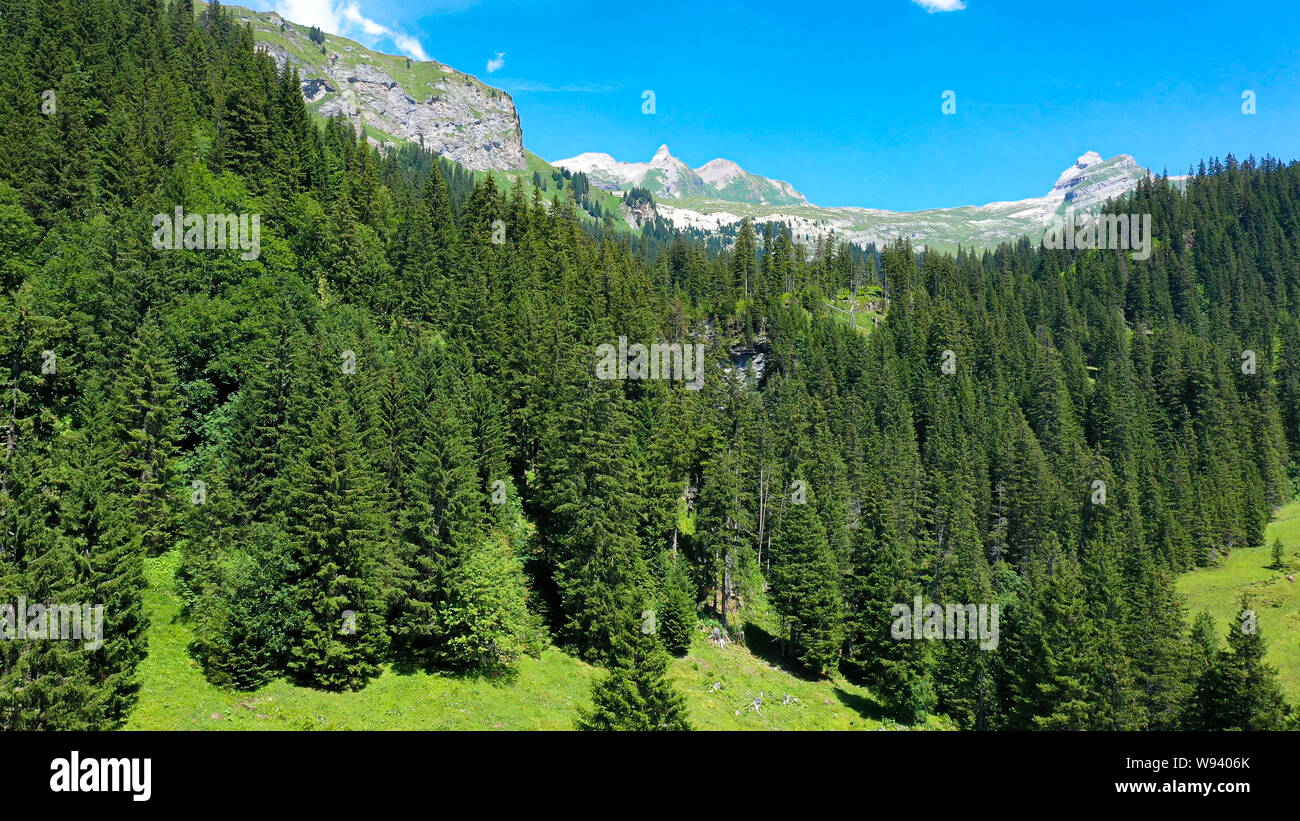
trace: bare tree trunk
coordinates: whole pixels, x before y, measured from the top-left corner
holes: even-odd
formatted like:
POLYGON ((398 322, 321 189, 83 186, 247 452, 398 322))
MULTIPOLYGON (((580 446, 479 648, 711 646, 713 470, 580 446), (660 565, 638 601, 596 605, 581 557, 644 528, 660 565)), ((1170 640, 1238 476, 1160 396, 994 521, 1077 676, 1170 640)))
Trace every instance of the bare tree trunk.
POLYGON ((6 463, 3 470, 0 470, 0 494, 8 494, 7 477, 9 470, 9 461, 13 456, 16 446, 16 421, 18 392, 16 378, 11 382, 12 396, 11 416, 7 427, 6 440, 6 463))
POLYGON ((721 602, 721 622, 724 636, 729 635, 727 608, 731 593, 731 551, 729 547, 724 555, 723 580, 721 602))

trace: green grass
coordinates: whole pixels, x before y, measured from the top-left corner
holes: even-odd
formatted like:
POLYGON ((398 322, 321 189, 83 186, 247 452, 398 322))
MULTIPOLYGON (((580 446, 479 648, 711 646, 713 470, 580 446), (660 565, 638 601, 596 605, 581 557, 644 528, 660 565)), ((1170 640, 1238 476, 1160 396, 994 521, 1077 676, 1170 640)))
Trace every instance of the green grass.
POLYGON ((1266 531, 1265 546, 1236 549, 1216 566, 1194 570, 1180 577, 1177 588, 1186 598, 1189 622, 1201 611, 1209 612, 1214 618, 1221 645, 1226 645, 1226 632, 1239 616, 1239 599, 1242 592, 1251 593, 1260 631, 1268 646, 1267 661, 1278 669, 1280 682, 1290 704, 1300 704, 1300 582, 1288 582, 1286 575, 1300 573, 1300 500, 1281 509, 1266 531), (1271 544, 1276 537, 1281 539, 1288 568, 1285 572, 1272 569, 1271 544))
MULTIPOLYGON (((150 619, 149 654, 140 667, 141 692, 127 729, 447 729, 571 729, 579 707, 589 705, 591 683, 603 672, 551 646, 538 658, 521 659, 514 680, 490 680, 421 673, 404 674, 389 669, 359 692, 328 693, 277 680, 252 693, 231 693, 208 683, 186 649, 192 637, 190 626, 179 619, 180 605, 173 583, 180 554, 175 552, 147 561, 145 607, 150 619)), ((692 723, 698 729, 869 729, 892 727, 866 689, 840 680, 806 681, 736 644, 719 648, 699 633, 688 657, 672 660, 672 676, 686 697, 692 723)), ((934 718, 928 727, 944 729, 946 722, 934 718)))
POLYGON ((537 172, 542 176, 544 181, 548 181, 550 176, 557 168, 539 156, 525 149, 526 165, 525 173, 530 181, 533 172, 537 172))
POLYGON ((860 290, 855 300, 847 289, 843 289, 831 300, 827 304, 836 318, 847 323, 850 318, 850 308, 853 307, 853 321, 856 328, 869 333, 875 329, 877 320, 884 321, 884 313, 868 310, 867 306, 874 301, 879 301, 881 297, 881 290, 879 286, 871 285, 860 290))
MULTIPOLYGON (((356 41, 330 34, 326 34, 325 54, 320 53, 321 46, 309 40, 309 27, 286 21, 282 30, 269 13, 256 11, 240 6, 222 6, 234 15, 237 21, 253 23, 257 40, 276 44, 300 61, 322 73, 331 56, 337 54, 344 65, 355 66, 361 63, 371 63, 393 79, 413 99, 424 102, 446 79, 469 83, 485 88, 491 88, 472 76, 443 71, 436 62, 408 60, 405 56, 384 54, 367 48, 356 41)), ((203 6, 196 7, 196 14, 201 13, 203 6)))
MULTIPOLYGON (((521 171, 491 171, 503 196, 508 196, 516 185, 525 185, 525 195, 531 200, 533 189, 532 181, 534 172, 540 175, 543 185, 541 191, 542 199, 547 202, 565 190, 564 181, 555 181, 550 175, 559 169, 533 153, 525 149, 526 167, 521 171)), ((626 233, 637 233, 623 218, 619 212, 621 197, 591 185, 588 195, 589 199, 600 204, 603 213, 613 214, 614 220, 614 230, 626 233)), ((576 208, 578 218, 584 222, 591 223, 599 221, 581 208, 576 208)), ((488 171, 473 171, 476 182, 486 178, 488 171)))
MULTIPOLYGON (((359 693, 327 693, 277 680, 252 693, 232 693, 209 684, 185 649, 192 638, 191 627, 180 619, 173 578, 180 554, 174 552, 147 561, 145 604, 150 619, 149 654, 140 667, 140 700, 127 726, 134 729, 571 729, 579 707, 589 704, 591 683, 603 672, 551 646, 538 658, 522 658, 512 680, 492 680, 386 670, 359 693)), ((735 644, 720 648, 698 633, 688 657, 672 660, 672 677, 686 697, 693 726, 702 729, 873 729, 893 726, 867 689, 840 679, 809 681, 790 674, 774 660, 735 644)), ((1269 646, 1268 661, 1276 667, 1289 701, 1300 704, 1300 586, 1285 579, 1286 572, 1300 572, 1300 501, 1283 508, 1267 531, 1267 544, 1280 537, 1290 568, 1284 572, 1271 569, 1270 547, 1237 549, 1216 567, 1195 570, 1180 577, 1177 587, 1187 600, 1189 620, 1203 609, 1215 617, 1221 642, 1237 612, 1240 592, 1249 591, 1254 597, 1259 626, 1269 646)), ((761 628, 750 625, 751 645, 763 647, 761 628)), ((944 719, 930 719, 927 729, 949 728, 944 719)), ((759 623, 771 626, 757 613, 759 623)))

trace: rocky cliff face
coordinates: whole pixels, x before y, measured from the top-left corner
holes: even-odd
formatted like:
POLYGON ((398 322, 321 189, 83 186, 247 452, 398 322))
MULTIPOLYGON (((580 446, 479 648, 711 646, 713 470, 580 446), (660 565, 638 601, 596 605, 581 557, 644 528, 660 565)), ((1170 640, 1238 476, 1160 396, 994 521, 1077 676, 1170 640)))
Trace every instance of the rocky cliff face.
POLYGON ((364 125, 368 138, 377 143, 408 141, 419 143, 466 167, 475 170, 523 170, 526 164, 519 118, 510 95, 436 61, 419 61, 375 52, 344 38, 325 34, 323 45, 310 39, 309 30, 272 13, 255 12, 234 7, 237 20, 252 24, 257 44, 282 67, 288 63, 298 70, 308 107, 326 118, 342 112, 360 128, 364 125))
POLYGON ((1074 165, 1063 172, 1047 196, 1049 200, 1061 200, 1072 208, 1083 210, 1097 206, 1109 199, 1117 197, 1134 188, 1139 180, 1147 177, 1149 172, 1138 165, 1132 156, 1123 153, 1105 161, 1096 151, 1089 151, 1077 159, 1074 165))

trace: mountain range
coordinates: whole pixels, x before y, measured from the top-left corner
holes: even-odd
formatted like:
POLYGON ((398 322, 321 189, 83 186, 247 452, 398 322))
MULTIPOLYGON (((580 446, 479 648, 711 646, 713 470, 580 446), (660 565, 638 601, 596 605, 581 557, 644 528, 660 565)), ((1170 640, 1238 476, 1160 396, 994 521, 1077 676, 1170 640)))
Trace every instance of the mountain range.
POLYGON ((625 191, 632 187, 643 187, 659 199, 679 199, 692 196, 711 197, 724 201, 766 205, 808 205, 808 200, 788 183, 749 173, 732 161, 717 158, 694 170, 671 154, 667 145, 662 145, 648 163, 619 162, 607 153, 585 153, 569 159, 553 161, 554 165, 575 172, 585 173, 594 185, 612 191, 625 191))
MULTIPOLYGON (((786 222, 797 240, 805 242, 832 235, 858 244, 881 243, 900 237, 910 238, 916 245, 946 249, 994 246, 1016 236, 1040 233, 1069 207, 1081 212, 1097 210, 1103 203, 1128 191, 1151 173, 1125 153, 1105 160, 1096 151, 1087 151, 1066 168, 1042 197, 969 206, 906 212, 856 207, 816 206, 788 183, 756 175, 727 160, 716 159, 694 170, 672 155, 665 144, 648 163, 619 162, 607 154, 587 153, 553 163, 567 170, 586 173, 593 184, 617 193, 635 187, 647 189, 656 199, 655 214, 681 228, 692 227, 709 233, 751 217, 757 222, 786 222)), ((627 216, 635 228, 655 215, 641 213, 627 216)))
POLYGON ((653 209, 620 207, 617 227, 635 231, 652 218, 708 233, 725 230, 749 216, 757 222, 786 222, 798 242, 831 236, 862 245, 907 237, 917 246, 948 250, 958 247, 987 248, 1022 235, 1038 235, 1069 206, 1086 212, 1132 189, 1150 173, 1126 153, 1108 159, 1088 150, 1067 167, 1044 195, 1028 199, 906 212, 857 207, 814 205, 790 183, 750 172, 722 157, 693 169, 662 145, 648 162, 622 162, 606 153, 586 153, 548 163, 525 149, 519 115, 509 94, 442 63, 379 53, 332 33, 313 41, 310 29, 272 13, 228 6, 240 22, 251 25, 257 45, 281 66, 292 65, 299 73, 303 94, 314 117, 346 116, 377 146, 414 141, 475 172, 494 172, 527 182, 530 172, 563 170, 586 175, 593 186, 619 196, 636 187, 649 191, 656 201, 653 209))

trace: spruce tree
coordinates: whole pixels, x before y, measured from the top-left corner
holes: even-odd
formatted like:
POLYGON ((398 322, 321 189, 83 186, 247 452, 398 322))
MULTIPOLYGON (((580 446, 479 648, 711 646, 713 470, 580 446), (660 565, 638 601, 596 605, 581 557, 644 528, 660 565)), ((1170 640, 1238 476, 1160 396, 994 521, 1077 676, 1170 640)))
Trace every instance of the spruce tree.
POLYGON ((1275 669, 1264 661, 1266 646, 1247 597, 1242 596, 1239 624, 1232 625, 1228 633, 1228 648, 1219 651, 1213 663, 1201 677, 1197 685, 1187 724, 1187 729, 1206 730, 1278 730, 1286 728, 1292 708, 1285 701, 1275 669))
POLYGON ((148 555, 158 555, 172 548, 179 530, 177 456, 179 409, 175 372, 165 353, 165 336, 155 320, 149 319, 137 335, 131 354, 123 365, 123 373, 116 383, 109 407, 109 434, 116 451, 109 464, 113 470, 112 486, 122 497, 123 515, 129 517, 131 533, 148 555))
POLYGON ((585 658, 596 661, 610 661, 623 624, 631 622, 639 612, 648 580, 642 550, 636 535, 635 518, 638 508, 633 467, 628 451, 631 433, 621 389, 607 381, 599 382, 588 375, 573 374, 548 424, 551 443, 539 468, 545 475, 543 502, 548 513, 541 526, 551 544, 549 549, 555 564, 555 579, 563 610, 564 631, 585 658))
POLYGON ((333 388, 313 422, 313 437, 292 467, 287 502, 289 531, 295 542, 296 584, 300 589, 299 605, 302 626, 286 668, 301 682, 326 689, 357 689, 378 674, 380 657, 387 643, 381 598, 373 582, 379 544, 378 499, 364 459, 353 414, 343 400, 341 390, 333 388))
POLYGON ((653 631, 644 631, 632 627, 620 635, 612 667, 607 675, 592 685, 592 709, 580 708, 576 728, 581 730, 679 731, 691 729, 684 699, 671 682, 668 672, 668 656, 653 631))
POLYGON ((786 623, 796 659, 813 675, 820 676, 823 672, 836 673, 840 649, 842 609, 837 565, 815 506, 815 492, 808 486, 804 503, 791 505, 776 530, 772 543, 771 601, 786 623))
POLYGON ((690 648, 692 637, 696 631, 698 616, 693 586, 682 554, 664 553, 663 564, 667 565, 665 572, 657 617, 660 637, 667 651, 674 656, 685 656, 690 648))
POLYGON ((389 615, 394 651, 400 659, 423 666, 442 664, 465 665, 469 660, 449 651, 449 637, 439 613, 451 592, 451 573, 471 549, 478 549, 486 534, 481 508, 482 493, 473 459, 462 401, 447 362, 428 355, 416 359, 421 372, 415 376, 408 417, 413 419, 416 428, 410 444, 414 452, 400 524, 392 593, 394 600, 389 615))

